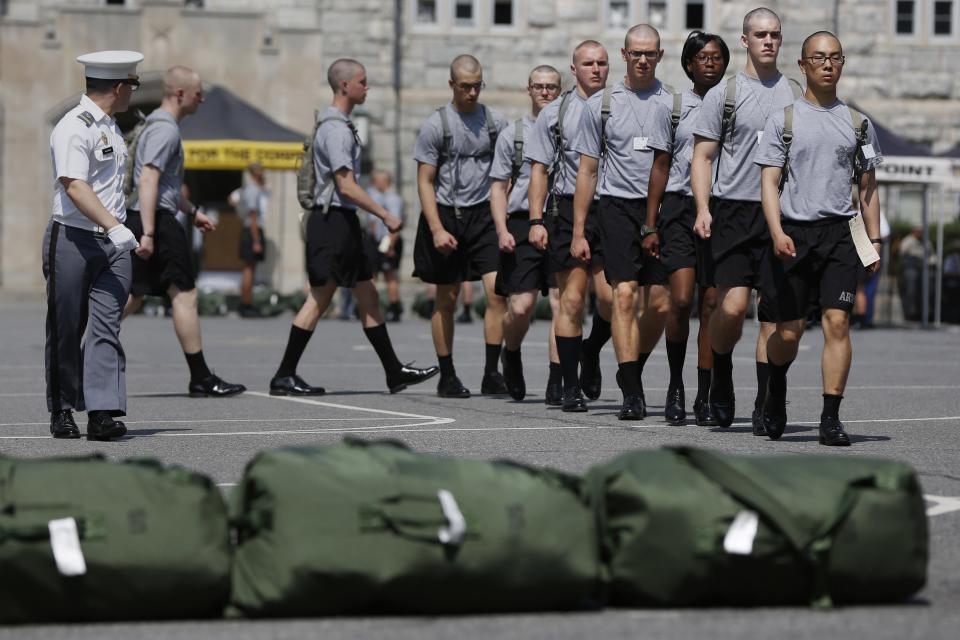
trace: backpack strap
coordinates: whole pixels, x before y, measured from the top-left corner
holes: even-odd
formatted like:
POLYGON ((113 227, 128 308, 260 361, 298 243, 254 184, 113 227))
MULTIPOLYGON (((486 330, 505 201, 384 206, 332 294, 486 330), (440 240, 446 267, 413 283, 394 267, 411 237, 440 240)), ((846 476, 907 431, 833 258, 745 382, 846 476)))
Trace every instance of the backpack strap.
POLYGON ((558 114, 557 121, 554 127, 554 155, 553 160, 548 170, 548 213, 553 216, 558 216, 558 198, 554 191, 557 179, 563 168, 563 157, 565 149, 564 121, 575 87, 562 94, 558 114))
POLYGON ((600 154, 602 160, 605 156, 607 147, 606 126, 611 114, 611 105, 612 87, 605 87, 602 94, 600 115, 601 119, 600 154))
POLYGON ((721 129, 719 141, 719 147, 715 163, 715 173, 714 182, 719 182, 719 167, 725 141, 728 136, 732 138, 733 132, 735 126, 736 116, 737 76, 735 75, 727 79, 725 87, 721 129))
POLYGON ((441 152, 439 161, 441 165, 451 156, 452 138, 452 133, 446 111, 445 105, 440 107, 436 110, 440 118, 442 130, 442 137, 441 152))
POLYGON ((514 150, 513 153, 511 171, 511 181, 509 189, 511 192, 516 183, 522 170, 523 162, 524 134, 523 128, 524 120, 522 117, 515 121, 515 128, 513 146, 514 150))
POLYGON ((862 147, 866 145, 868 122, 862 113, 852 108, 848 107, 851 117, 856 139, 852 160, 853 171, 852 178, 853 185, 859 185, 863 172, 863 165, 860 159, 862 147))
POLYGON ((492 157, 495 150, 497 140, 499 133, 491 112, 486 106, 481 104, 480 106, 484 111, 487 131, 490 143, 490 153, 492 157))
POLYGON ((793 126, 794 104, 784 107, 784 125, 782 134, 782 138, 785 150, 785 158, 778 187, 778 191, 781 195, 789 178, 790 164, 790 150, 793 138, 793 126))
POLYGON ((75 116, 84 123, 87 128, 91 127, 94 123, 95 119, 93 115, 87 111, 83 111, 75 116))

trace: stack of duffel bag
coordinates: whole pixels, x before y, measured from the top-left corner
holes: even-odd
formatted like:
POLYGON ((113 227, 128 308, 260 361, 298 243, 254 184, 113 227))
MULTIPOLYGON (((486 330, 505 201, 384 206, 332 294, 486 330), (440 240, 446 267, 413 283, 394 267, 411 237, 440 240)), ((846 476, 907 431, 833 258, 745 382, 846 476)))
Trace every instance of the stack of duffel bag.
POLYGON ((226 507, 218 488, 206 477, 178 467, 165 467, 152 460, 132 460, 122 463, 109 462, 99 456, 26 460, 0 457, 0 623, 107 621, 213 618, 221 616, 229 594, 230 543, 226 507))

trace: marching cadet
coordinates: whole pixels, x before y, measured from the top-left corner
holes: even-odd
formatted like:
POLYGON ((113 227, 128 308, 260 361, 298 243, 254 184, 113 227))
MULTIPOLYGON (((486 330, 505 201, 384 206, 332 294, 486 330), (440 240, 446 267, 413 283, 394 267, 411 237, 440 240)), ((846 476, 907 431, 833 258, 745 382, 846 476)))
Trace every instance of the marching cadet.
POLYGON ((763 422, 769 439, 780 439, 786 425, 787 372, 797 353, 812 298, 818 301, 822 314, 824 341, 822 356, 823 404, 819 428, 819 443, 828 446, 850 446, 850 440, 838 415, 852 359, 849 328, 861 259, 870 273, 876 273, 880 265, 880 206, 874 168, 883 160, 872 122, 837 98, 837 88, 845 63, 841 42, 831 32, 819 31, 805 39, 798 63, 807 83, 804 96, 768 119, 754 162, 762 167, 762 204, 776 259, 770 265, 778 296, 778 323, 767 345, 770 368, 769 386, 763 410, 763 422), (852 182, 858 189, 861 219, 850 199, 852 182))
POLYGON ((641 272, 649 268, 662 268, 656 260, 649 260, 640 243, 650 230, 645 227, 647 187, 653 160, 653 150, 671 142, 657 138, 655 121, 672 111, 673 95, 655 76, 656 68, 663 55, 658 31, 647 23, 633 26, 627 33, 621 53, 628 69, 623 81, 592 96, 583 109, 578 134, 573 148, 581 153, 574 202, 574 225, 571 254, 586 263, 592 255, 585 231, 590 205, 596 193, 600 195, 597 211, 606 277, 613 289, 612 335, 619 368, 618 377, 624 398, 618 417, 622 420, 640 420, 646 416, 646 405, 640 382, 640 335, 636 316, 641 272))
POLYGON ((507 390, 511 397, 519 401, 525 397, 526 390, 520 349, 532 319, 538 290, 545 292, 549 290, 547 256, 529 242, 529 229, 536 219, 543 223, 542 209, 532 218, 528 201, 530 165, 523 160, 525 141, 531 137, 537 118, 544 107, 556 99, 561 89, 561 74, 552 66, 542 65, 533 69, 529 75, 527 89, 531 102, 531 112, 515 122, 509 124, 499 135, 490 172, 491 184, 491 210, 497 232, 500 254, 497 285, 508 297, 508 308, 504 318, 504 350, 502 355, 503 375, 507 390))
POLYGON ((560 293, 560 300, 553 324, 562 382, 560 398, 553 383, 548 383, 546 404, 561 404, 563 412, 587 411, 584 395, 594 400, 600 396, 602 380, 598 354, 611 335, 610 322, 612 291, 603 273, 602 253, 593 200, 585 225, 584 233, 590 246, 590 261, 582 262, 570 253, 574 227, 573 205, 580 154, 571 147, 580 125, 581 111, 589 98, 605 87, 609 70, 608 53, 598 41, 585 40, 574 49, 571 70, 576 82, 576 86, 542 109, 523 152, 531 167, 529 190, 530 218, 529 241, 535 248, 548 253, 549 269, 556 277, 560 293), (591 277, 597 294, 598 311, 594 316, 590 336, 582 341, 582 316, 591 277), (548 213, 545 221, 542 213, 545 209, 548 213))
POLYGON ((400 230, 402 221, 372 199, 359 184, 361 147, 356 128, 349 116, 356 106, 364 103, 368 91, 367 76, 363 65, 353 59, 337 59, 330 66, 326 75, 333 94, 332 104, 322 113, 315 130, 312 147, 312 162, 314 174, 313 208, 305 218, 306 267, 311 292, 294 319, 281 363, 270 384, 270 395, 314 396, 326 393, 323 388, 310 385, 296 373, 297 364, 321 316, 327 309, 338 286, 350 288, 356 300, 364 333, 376 352, 383 366, 389 391, 395 393, 431 377, 439 371, 436 367, 421 369, 401 364, 393 349, 379 305, 379 295, 372 281, 373 276, 364 249, 362 232, 357 212, 358 206, 382 219, 391 233, 400 230))
POLYGON ((179 125, 182 119, 196 112, 203 101, 202 84, 198 73, 184 66, 173 66, 163 76, 164 95, 160 106, 149 115, 133 144, 133 167, 129 208, 127 214, 128 226, 139 239, 140 246, 134 253, 131 295, 124 313, 124 318, 141 306, 145 295, 168 295, 171 302, 174 328, 190 372, 188 392, 191 397, 224 397, 239 394, 247 389, 244 385, 227 382, 211 372, 203 356, 198 308, 198 298, 192 261, 191 242, 175 215, 182 210, 204 234, 215 229, 213 222, 182 194, 184 174, 184 156, 179 125))
POLYGON ((648 191, 646 227, 655 230, 644 238, 643 245, 650 255, 661 262, 669 274, 670 302, 666 325, 666 346, 670 375, 664 413, 667 423, 681 425, 686 423, 684 388, 682 374, 695 286, 699 287, 700 299, 698 345, 698 392, 693 406, 695 421, 698 426, 712 426, 716 424, 709 406, 710 371, 712 367, 708 326, 715 303, 715 290, 709 240, 700 238, 694 233, 695 211, 690 185, 690 161, 693 150, 693 128, 705 94, 722 79, 730 59, 729 51, 721 36, 695 31, 688 36, 681 54, 681 65, 694 86, 681 94, 680 112, 658 120, 661 138, 672 139, 672 148, 668 150, 655 149, 648 191))
POLYGON ((131 51, 103 51, 82 55, 76 60, 85 66, 86 90, 78 105, 66 113, 51 132, 50 145, 55 182, 52 214, 43 239, 43 272, 47 282, 47 308, 45 362, 48 409, 51 415, 50 430, 54 438, 75 439, 81 434, 71 412, 87 411, 87 440, 110 440, 127 434, 124 423, 113 418, 126 415, 125 354, 119 339, 121 316, 131 285, 131 250, 138 246, 135 236, 123 223, 126 218, 123 189, 126 147, 114 114, 126 112, 133 92, 140 85, 136 70, 144 55, 131 51), (90 332, 81 346, 87 328, 90 332))
POLYGON ((711 238, 718 301, 710 322, 710 341, 713 359, 710 399, 712 411, 719 427, 730 427, 735 415, 735 397, 732 373, 732 352, 740 338, 752 288, 761 291, 758 315, 761 325, 756 348, 758 390, 752 419, 754 435, 764 435, 761 414, 767 376, 766 340, 774 329, 775 293, 766 282, 771 251, 769 236, 760 201, 760 171, 752 162, 754 151, 762 136, 767 118, 792 102, 800 93, 800 87, 777 71, 777 59, 782 41, 781 22, 775 13, 765 8, 756 8, 745 15, 740 43, 747 53, 745 70, 711 89, 704 98, 694 129, 695 141, 691 172, 691 185, 697 212, 695 231, 702 239, 711 238))
POLYGON ((422 211, 418 225, 414 251, 415 275, 427 283, 438 285, 431 322, 433 339, 440 367, 437 396, 448 398, 467 398, 471 393, 457 377, 452 357, 454 310, 462 283, 482 280, 487 302, 484 316, 485 368, 481 386, 481 394, 502 395, 507 392, 499 367, 506 299, 494 291, 499 260, 498 239, 490 208, 490 168, 498 134, 508 124, 502 116, 478 101, 484 85, 481 65, 475 57, 463 53, 451 62, 449 85, 453 94, 452 101, 439 108, 426 120, 417 137, 414 154, 418 164, 417 182, 422 211))

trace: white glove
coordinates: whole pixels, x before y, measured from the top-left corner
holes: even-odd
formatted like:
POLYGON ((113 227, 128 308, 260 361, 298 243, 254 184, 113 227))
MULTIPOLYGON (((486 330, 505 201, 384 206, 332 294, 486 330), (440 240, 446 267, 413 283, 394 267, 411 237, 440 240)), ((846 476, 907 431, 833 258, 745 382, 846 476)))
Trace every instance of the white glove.
POLYGON ((118 224, 111 228, 107 233, 109 239, 119 251, 130 251, 140 247, 132 231, 122 224, 118 224))

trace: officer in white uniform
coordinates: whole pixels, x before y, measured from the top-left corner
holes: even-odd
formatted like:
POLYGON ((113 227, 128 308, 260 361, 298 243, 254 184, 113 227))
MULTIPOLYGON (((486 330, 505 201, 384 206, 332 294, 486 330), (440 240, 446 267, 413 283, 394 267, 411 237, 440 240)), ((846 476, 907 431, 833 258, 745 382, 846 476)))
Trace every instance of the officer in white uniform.
POLYGON ((80 56, 76 60, 85 66, 86 90, 78 105, 66 113, 53 130, 50 143, 55 182, 52 215, 43 239, 43 272, 47 281, 46 364, 47 402, 51 417, 50 430, 55 438, 80 438, 80 433, 71 411, 88 411, 87 440, 111 440, 127 433, 123 423, 113 418, 126 414, 125 357, 119 338, 121 315, 131 287, 131 250, 139 246, 132 232, 123 225, 126 215, 123 188, 126 147, 113 115, 127 110, 132 92, 140 86, 136 70, 144 55, 130 51, 103 51, 80 56), (81 341, 89 328, 84 345, 81 341))

